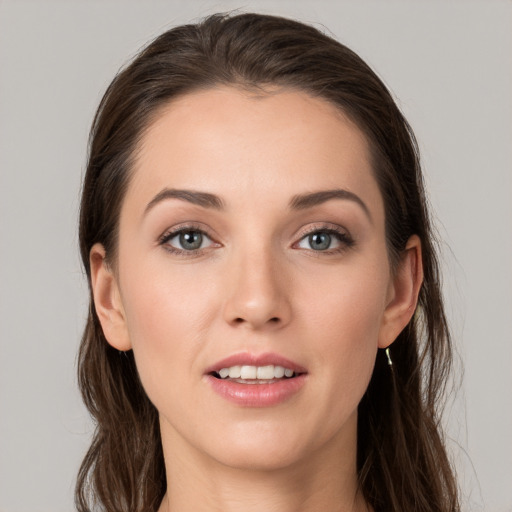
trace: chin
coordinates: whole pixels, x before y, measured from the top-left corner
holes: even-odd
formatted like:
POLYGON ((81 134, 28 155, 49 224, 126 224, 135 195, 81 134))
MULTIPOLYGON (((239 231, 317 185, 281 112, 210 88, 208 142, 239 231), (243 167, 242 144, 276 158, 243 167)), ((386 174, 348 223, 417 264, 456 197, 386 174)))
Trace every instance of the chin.
POLYGON ((210 439, 210 456, 225 466, 232 468, 266 472, 277 471, 299 465, 315 459, 315 454, 321 455, 324 448, 328 447, 337 436, 335 431, 321 430, 305 423, 298 418, 292 423, 272 421, 268 422, 240 423, 234 428, 227 428, 221 440, 210 439))
POLYGON ((272 446, 265 442, 264 441, 253 443, 236 444, 229 450, 217 455, 218 462, 228 467, 239 470, 244 470, 258 472, 270 472, 282 470, 298 464, 306 455, 303 448, 299 450, 297 446, 272 446))

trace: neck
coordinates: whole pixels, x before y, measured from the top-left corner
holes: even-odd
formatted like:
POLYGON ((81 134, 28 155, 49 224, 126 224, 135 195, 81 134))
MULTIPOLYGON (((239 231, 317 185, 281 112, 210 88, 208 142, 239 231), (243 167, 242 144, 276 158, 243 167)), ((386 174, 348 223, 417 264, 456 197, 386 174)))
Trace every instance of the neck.
POLYGON ((210 458, 203 453, 189 446, 179 446, 177 435, 164 435, 164 429, 162 434, 167 476, 167 493, 158 512, 183 512, 191 510, 198 512, 253 512, 264 510, 268 512, 315 512, 322 510, 329 512, 368 512, 369 508, 358 489, 356 465, 355 435, 350 444, 351 450, 339 450, 340 439, 334 439, 321 449, 287 466, 269 469, 231 467, 210 458))

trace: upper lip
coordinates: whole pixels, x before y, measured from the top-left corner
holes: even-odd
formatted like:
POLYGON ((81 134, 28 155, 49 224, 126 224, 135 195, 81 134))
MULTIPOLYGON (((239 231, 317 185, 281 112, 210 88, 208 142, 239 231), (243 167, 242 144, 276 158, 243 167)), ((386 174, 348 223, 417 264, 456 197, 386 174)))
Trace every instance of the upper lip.
POLYGON ((269 365, 280 366, 293 370, 296 374, 303 373, 307 373, 307 370, 303 367, 292 361, 278 354, 273 353, 253 354, 248 352, 244 352, 231 355, 215 363, 206 369, 204 373, 209 374, 213 372, 218 372, 223 368, 228 368, 234 366, 242 366, 246 365, 251 366, 265 366, 269 365))

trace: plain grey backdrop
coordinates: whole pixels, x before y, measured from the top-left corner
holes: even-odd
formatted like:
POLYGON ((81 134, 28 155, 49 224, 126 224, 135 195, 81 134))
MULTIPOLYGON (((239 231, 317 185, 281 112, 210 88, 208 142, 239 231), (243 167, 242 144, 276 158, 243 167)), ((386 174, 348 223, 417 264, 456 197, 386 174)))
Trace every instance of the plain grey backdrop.
POLYGON ((464 511, 512 512, 512 4, 508 1, 289 1, 40 1, 0 1, 0 512, 63 512, 73 510, 72 492, 76 473, 93 428, 76 389, 75 358, 87 307, 87 291, 77 253, 77 213, 80 183, 84 167, 88 129, 101 95, 119 68, 143 45, 168 27, 197 19, 209 13, 237 8, 294 17, 326 29, 365 58, 392 90, 419 138, 430 196, 442 238, 446 298, 457 347, 465 372, 461 389, 449 405, 446 416, 450 450, 458 468, 463 494, 464 511))

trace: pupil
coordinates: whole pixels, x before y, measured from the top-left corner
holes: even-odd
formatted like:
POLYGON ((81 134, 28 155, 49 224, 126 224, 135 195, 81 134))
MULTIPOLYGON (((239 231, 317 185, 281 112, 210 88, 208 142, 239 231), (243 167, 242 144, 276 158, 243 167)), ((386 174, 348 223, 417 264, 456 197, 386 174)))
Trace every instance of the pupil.
POLYGON ((316 233, 309 236, 309 240, 311 247, 315 250, 324 250, 329 248, 331 241, 331 236, 327 233, 316 233))
POLYGON ((181 246, 185 249, 191 250, 200 249, 202 242, 202 233, 195 231, 188 231, 180 234, 180 242, 181 246))

